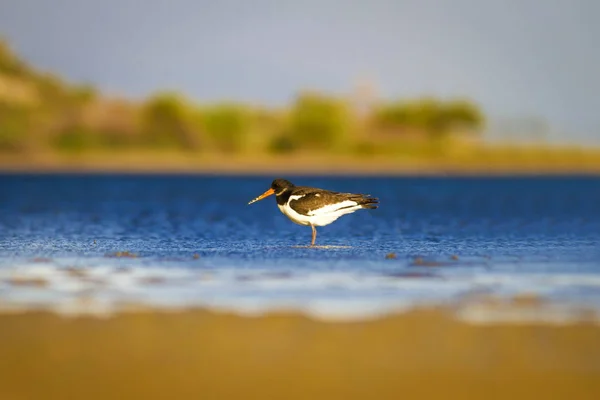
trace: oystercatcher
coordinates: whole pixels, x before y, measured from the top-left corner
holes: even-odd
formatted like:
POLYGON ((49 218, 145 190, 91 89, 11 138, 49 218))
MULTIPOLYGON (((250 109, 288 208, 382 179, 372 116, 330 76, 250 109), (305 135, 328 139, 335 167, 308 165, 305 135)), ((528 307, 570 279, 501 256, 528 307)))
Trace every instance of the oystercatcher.
POLYGON ((274 194, 280 211, 296 224, 307 226, 311 226, 312 230, 311 246, 314 246, 316 238, 316 226, 324 226, 333 222, 343 215, 355 212, 360 209, 377 209, 378 199, 369 195, 335 192, 322 189, 302 186, 296 186, 287 180, 283 179, 275 179, 268 190, 248 203, 251 204, 274 194))

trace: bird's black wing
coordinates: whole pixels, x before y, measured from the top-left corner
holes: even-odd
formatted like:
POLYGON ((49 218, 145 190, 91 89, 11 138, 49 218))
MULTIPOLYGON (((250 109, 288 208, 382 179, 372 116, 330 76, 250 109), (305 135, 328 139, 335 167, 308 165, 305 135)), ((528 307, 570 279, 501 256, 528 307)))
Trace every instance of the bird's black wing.
POLYGON ((335 192, 322 189, 306 187, 296 187, 289 197, 301 196, 301 197, 291 199, 289 203, 290 207, 300 214, 307 215, 312 211, 329 205, 341 203, 347 200, 353 201, 357 203, 357 205, 370 206, 367 208, 377 208, 371 205, 377 203, 377 199, 361 194, 335 192))

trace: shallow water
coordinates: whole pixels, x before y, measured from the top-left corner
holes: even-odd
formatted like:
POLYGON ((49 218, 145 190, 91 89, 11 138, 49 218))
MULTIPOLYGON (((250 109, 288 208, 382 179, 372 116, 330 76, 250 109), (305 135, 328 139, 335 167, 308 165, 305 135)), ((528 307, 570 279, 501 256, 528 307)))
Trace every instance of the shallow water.
MULTIPOLYGON (((309 248, 311 229, 293 224, 278 211, 273 197, 251 205, 246 203, 268 188, 273 177, 158 176, 120 175, 9 175, 0 175, 0 306, 5 309, 48 308, 63 312, 108 312, 138 304, 159 307, 205 306, 252 314, 274 309, 293 309, 324 318, 368 317, 425 304, 461 305, 461 313, 473 320, 491 320, 495 311, 467 300, 476 297, 510 298, 520 295, 534 296, 545 304, 524 317, 563 321, 578 316, 579 310, 600 314, 600 177, 396 178, 294 177, 294 183, 347 192, 363 192, 379 197, 381 204, 378 210, 360 210, 318 230, 317 248, 309 248)), ((524 318, 504 310, 503 318, 524 318)))

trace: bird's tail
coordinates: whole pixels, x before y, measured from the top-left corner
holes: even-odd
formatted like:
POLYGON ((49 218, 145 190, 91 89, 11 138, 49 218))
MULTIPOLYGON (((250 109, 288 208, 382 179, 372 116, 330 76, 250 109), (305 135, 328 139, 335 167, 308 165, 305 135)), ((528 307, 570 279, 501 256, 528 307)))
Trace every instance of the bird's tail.
POLYGON ((372 197, 369 195, 365 195, 359 194, 361 195, 357 195, 355 199, 352 200, 356 201, 362 208, 367 209, 377 209, 378 207, 379 202, 378 198, 372 197))

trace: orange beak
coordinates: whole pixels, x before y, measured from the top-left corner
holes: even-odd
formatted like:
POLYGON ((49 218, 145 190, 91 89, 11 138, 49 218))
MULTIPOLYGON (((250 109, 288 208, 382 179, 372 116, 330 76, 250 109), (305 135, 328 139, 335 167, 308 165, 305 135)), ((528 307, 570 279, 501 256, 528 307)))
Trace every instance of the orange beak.
POLYGON ((248 205, 263 199, 275 193, 273 189, 271 188, 265 192, 248 203, 248 205))

